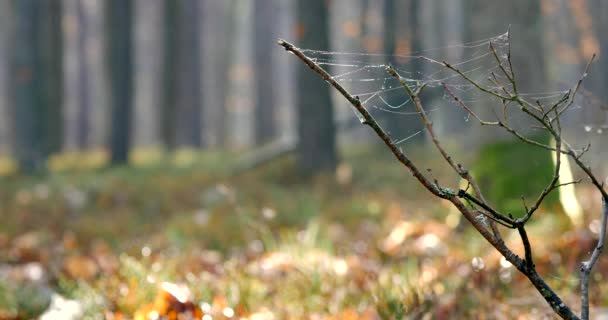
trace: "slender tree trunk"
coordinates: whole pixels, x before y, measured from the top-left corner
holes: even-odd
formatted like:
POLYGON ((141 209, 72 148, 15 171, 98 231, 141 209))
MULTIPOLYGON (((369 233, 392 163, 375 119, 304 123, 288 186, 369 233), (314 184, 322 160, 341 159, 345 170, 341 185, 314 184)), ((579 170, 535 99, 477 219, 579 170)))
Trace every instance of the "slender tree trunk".
POLYGON ((162 22, 163 8, 163 0, 136 0, 135 5, 137 9, 135 14, 134 39, 135 68, 134 73, 135 82, 134 113, 133 136, 133 143, 135 147, 154 147, 160 144, 160 119, 159 115, 161 108, 162 88, 162 38, 163 26, 162 22))
POLYGON ((0 1, 0 114, 3 115, 0 119, 0 154, 5 155, 10 154, 12 147, 12 143, 13 139, 12 134, 13 130, 9 119, 12 117, 10 108, 11 102, 8 88, 10 81, 9 74, 10 60, 9 58, 10 54, 9 50, 12 37, 12 21, 13 13, 10 1, 0 1))
POLYGON ((179 46, 178 47, 177 35, 181 31, 178 25, 177 8, 177 2, 174 0, 164 0, 164 22, 163 45, 163 84, 161 109, 162 121, 161 126, 162 136, 165 146, 170 150, 174 150, 176 143, 175 127, 176 115, 177 77, 177 58, 179 46))
MULTIPOLYGON (((513 0, 507 5, 501 2, 478 0, 465 0, 468 16, 466 20, 470 34, 470 39, 474 41, 500 35, 506 32, 511 25, 511 44, 512 60, 516 74, 516 79, 518 83, 518 89, 519 93, 546 91, 547 76, 544 56, 546 56, 544 48, 545 33, 540 10, 540 0, 513 0), (496 11, 502 14, 496 15, 496 11)), ((491 129, 475 126, 470 135, 471 145, 478 145, 499 139, 511 139, 512 136, 499 128, 491 129)), ((480 117, 486 119, 495 119, 496 115, 493 108, 489 107, 487 103, 472 103, 471 105, 480 117)), ((533 123, 526 117, 522 117, 525 121, 517 121, 517 129, 528 130, 533 123)), ((520 116, 519 111, 513 110, 512 119, 520 116)))
POLYGON ((107 66, 106 56, 103 51, 106 34, 105 21, 105 11, 106 1, 99 1, 83 0, 82 4, 87 23, 86 50, 85 62, 89 71, 88 75, 89 93, 90 96, 87 122, 89 126, 86 145, 90 148, 100 149, 101 148, 107 148, 111 129, 111 120, 110 115, 111 111, 109 73, 107 66))
MULTIPOLYGON (((442 51, 442 55, 446 61, 453 61, 457 62, 468 58, 463 58, 463 48, 454 45, 465 43, 464 38, 464 32, 463 9, 462 0, 442 0, 434 9, 436 10, 435 17, 438 22, 438 30, 440 43, 431 45, 431 48, 440 47, 448 47, 442 51)), ((441 111, 431 115, 436 134, 441 138, 451 140, 459 136, 464 132, 467 125, 465 121, 466 113, 462 108, 455 108, 448 104, 446 105, 443 97, 444 91, 438 91, 433 97, 438 103, 445 106, 441 111)))
MULTIPOLYGON (((415 52, 421 50, 421 30, 418 17, 420 13, 418 0, 399 1, 391 0, 384 0, 384 52, 388 55, 385 63, 402 66, 412 72, 414 77, 420 77, 421 66, 418 60, 410 58, 399 58, 394 55, 408 56, 415 52)), ((391 109, 388 105, 384 108, 395 112, 384 112, 387 125, 387 131, 394 140, 400 140, 414 134, 424 128, 419 116, 415 114, 415 108, 411 102, 399 108, 391 109)), ((392 106, 398 106, 407 100, 407 96, 403 90, 393 90, 384 94, 384 100, 392 106)), ((424 130, 408 141, 421 141, 424 137, 424 130)))
POLYGON ((82 54, 79 41, 82 28, 82 17, 79 13, 78 6, 80 6, 82 0, 62 0, 64 7, 64 34, 65 38, 64 59, 65 96, 64 107, 64 146, 66 150, 77 150, 80 146, 81 136, 79 130, 82 126, 79 122, 82 103, 80 94, 81 92, 81 79, 79 79, 81 72, 82 60, 86 58, 80 55, 82 54))
MULTIPOLYGON (((334 171, 337 160, 333 108, 330 95, 330 88, 326 83, 319 81, 315 74, 302 64, 297 68, 298 90, 299 95, 297 106, 298 136, 297 164, 301 175, 309 177, 324 171, 334 171)), ((329 50, 328 11, 327 2, 322 0, 298 0, 299 24, 302 32, 299 41, 300 45, 305 48, 317 48, 321 50, 329 50)))
POLYGON ((42 92, 42 96, 40 102, 45 111, 43 115, 42 124, 45 137, 44 139, 43 152, 45 158, 49 155, 60 151, 62 146, 62 132, 63 128, 62 115, 63 93, 63 45, 62 12, 62 1, 46 0, 38 3, 42 8, 41 14, 38 18, 40 22, 38 33, 40 38, 41 72, 43 84, 41 88, 42 92))
POLYGON ((11 78, 13 82, 14 106, 13 112, 15 121, 17 157, 22 171, 28 173, 44 170, 46 157, 50 154, 59 150, 61 146, 62 54, 61 2, 48 0, 43 1, 26 0, 15 2, 15 24, 13 41, 11 78))
POLYGON ((78 66, 78 82, 77 84, 78 88, 77 92, 79 107, 78 105, 77 128, 77 142, 80 149, 85 149, 89 147, 88 142, 89 142, 90 126, 89 120, 90 116, 90 108, 89 104, 90 100, 90 87, 89 78, 90 72, 87 61, 87 38, 89 35, 88 30, 89 24, 85 10, 83 0, 78 0, 76 6, 78 22, 78 40, 77 38, 78 54, 77 60, 78 66))
POLYGON ((274 97, 273 68, 273 61, 271 52, 273 43, 275 39, 273 27, 274 23, 273 17, 274 13, 273 0, 261 0, 256 2, 254 9, 254 30, 256 37, 254 43, 254 67, 256 91, 255 118, 255 140, 257 144, 263 144, 269 142, 276 134, 276 114, 274 97))
POLYGON ((12 89, 13 95, 13 105, 14 120, 16 132, 15 137, 16 155, 22 171, 30 173, 40 168, 43 156, 41 152, 40 140, 36 138, 41 134, 36 122, 38 93, 36 89, 41 81, 37 66, 36 51, 37 33, 36 0, 15 1, 15 23, 13 43, 11 79, 13 83, 12 89))
POLYGON ((131 129, 133 78, 132 51, 132 32, 133 0, 106 0, 107 53, 110 83, 112 128, 110 141, 111 159, 111 164, 122 164, 127 163, 130 146, 130 133, 131 129))
POLYGON ((180 32, 175 35, 178 39, 178 43, 179 49, 177 55, 178 84, 176 101, 178 110, 177 115, 176 135, 178 145, 200 147, 204 145, 202 138, 202 115, 201 92, 201 80, 200 47, 201 41, 200 36, 198 10, 198 6, 203 3, 198 0, 183 0, 178 3, 179 24, 182 26, 180 32))
MULTIPOLYGON (((412 134, 409 130, 419 127, 419 118, 408 115, 402 115, 397 113, 411 112, 411 105, 406 105, 396 109, 390 109, 389 105, 383 108, 394 112, 386 112, 382 114, 382 118, 384 118, 387 124, 387 131, 393 139, 399 140, 412 134)), ((401 30, 397 30, 397 16, 398 12, 395 0, 384 0, 384 52, 387 56, 383 63, 393 65, 397 62, 395 58, 396 51, 397 39, 401 30)), ((383 99, 392 106, 400 105, 406 98, 405 93, 400 90, 387 92, 383 99)))
POLYGON ((229 81, 229 72, 232 63, 231 54, 234 41, 235 28, 234 13, 235 0, 228 1, 204 1, 201 5, 200 9, 202 20, 200 24, 202 31, 201 36, 205 42, 214 45, 204 45, 201 50, 201 62, 204 67, 201 81, 203 88, 204 121, 203 125, 207 139, 206 143, 210 146, 217 147, 223 147, 226 143, 226 98, 229 81))
POLYGON ((163 62, 163 90, 161 111, 162 117, 161 129, 164 143, 171 150, 178 146, 203 146, 203 140, 202 101, 201 90, 202 92, 201 37, 200 22, 198 16, 200 7, 206 3, 195 0, 184 0, 180 1, 164 0, 164 26, 163 45, 164 49, 163 62))

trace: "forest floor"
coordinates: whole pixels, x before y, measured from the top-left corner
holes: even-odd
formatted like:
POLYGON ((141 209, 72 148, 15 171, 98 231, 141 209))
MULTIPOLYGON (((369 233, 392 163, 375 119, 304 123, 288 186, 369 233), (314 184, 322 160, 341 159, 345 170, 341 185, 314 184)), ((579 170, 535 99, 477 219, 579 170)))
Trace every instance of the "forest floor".
MULTIPOLYGON (((9 176, 0 179, 0 319, 32 319, 44 313, 41 319, 231 319, 553 319, 550 308, 526 280, 494 251, 447 203, 430 198, 398 164, 379 150, 349 151, 336 173, 305 184, 293 174, 293 160, 288 158, 237 176, 229 172, 236 155, 185 152, 158 164, 98 170, 64 168, 59 172, 36 178, 9 176)), ((594 235, 588 228, 573 230, 559 209, 543 208, 529 232, 537 267, 550 285, 575 309, 579 308, 578 266, 594 244, 594 235)), ((608 259, 602 257, 595 271, 591 297, 593 306, 608 306, 608 288, 603 277, 608 269, 608 259)), ((505 241, 512 247, 521 248, 517 235, 504 230, 505 241)), ((441 181, 458 182, 454 177, 435 169, 431 172, 441 181)), ((421 155, 421 160, 430 165, 439 160, 421 155)), ((581 186, 580 196, 590 199, 591 192, 581 186)))

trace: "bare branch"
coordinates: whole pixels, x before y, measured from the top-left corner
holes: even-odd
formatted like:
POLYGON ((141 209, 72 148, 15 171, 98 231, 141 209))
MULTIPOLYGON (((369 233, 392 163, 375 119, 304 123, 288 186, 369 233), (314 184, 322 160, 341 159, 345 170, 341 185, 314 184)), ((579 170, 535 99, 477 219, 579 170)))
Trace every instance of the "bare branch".
MULTIPOLYGON (((460 177, 466 180, 473 188, 478 197, 485 203, 481 190, 476 182, 469 172, 460 164, 456 164, 452 158, 441 144, 436 135, 433 129, 433 125, 426 113, 422 105, 419 95, 424 86, 420 86, 416 91, 412 91, 408 84, 406 82, 396 70, 390 66, 387 66, 386 69, 388 73, 399 81, 416 108, 421 117, 421 119, 433 143, 444 159, 460 177)), ((495 237, 499 238, 500 234, 495 225, 491 221, 490 225, 495 237)))
POLYGON ((599 257, 602 251, 605 241, 608 216, 608 198, 602 196, 602 208, 603 206, 601 224, 599 234, 599 238, 596 246, 589 260, 582 263, 581 268, 581 319, 585 320, 589 320, 589 294, 588 290, 589 286, 589 280, 591 272, 599 257))
POLYGON ((363 119, 363 124, 368 125, 381 139, 395 156, 412 174, 425 188, 438 197, 446 199, 450 198, 449 194, 444 192, 424 176, 421 171, 417 168, 401 149, 396 145, 390 137, 380 126, 370 113, 362 104, 359 98, 353 96, 316 63, 306 56, 295 46, 281 39, 277 43, 287 51, 292 53, 318 74, 327 82, 345 97, 350 103, 360 114, 363 119))
MULTIPOLYGON (((508 62, 510 72, 512 76, 513 81, 516 82, 515 79, 516 78, 512 62, 511 55, 511 34, 510 30, 511 26, 509 25, 507 33, 508 40, 507 41, 509 45, 508 46, 507 60, 508 62)), ((516 87, 514 87, 514 91, 517 92, 516 87)))
POLYGON ((590 69, 590 67, 594 60, 596 56, 595 52, 588 62, 585 68, 583 73, 577 82, 573 89, 571 89, 572 93, 570 96, 570 100, 569 101, 564 108, 563 108, 557 113, 557 117, 558 117, 562 114, 568 109, 572 106, 575 101, 576 96, 580 89, 583 81, 587 76, 590 69))
POLYGON ((488 204, 472 196, 461 189, 458 193, 458 197, 467 199, 468 200, 482 208, 491 215, 488 216, 497 221, 504 223, 503 226, 510 228, 516 228, 516 221, 505 216, 489 206, 488 204))
MULTIPOLYGON (((507 78, 509 81, 512 87, 514 94, 517 95, 517 87, 516 82, 514 76, 514 74, 511 74, 506 70, 501 61, 491 41, 489 45, 491 51, 500 69, 507 78)), ((509 45, 509 54, 510 52, 510 43, 509 45)), ((510 72, 513 72, 513 69, 511 68, 510 72)), ((509 56, 510 58, 510 53, 509 56)))
MULTIPOLYGON (((507 222, 513 222, 512 217, 507 218, 489 207, 483 200, 479 200, 469 195, 470 197, 465 196, 466 192, 461 190, 457 197, 455 192, 449 189, 439 187, 436 182, 432 182, 426 177, 421 172, 405 154, 402 150, 395 145, 391 139, 365 108, 357 97, 352 96, 323 69, 294 46, 283 40, 279 40, 278 44, 296 56, 344 96, 359 113, 363 123, 371 127, 396 157, 414 176, 424 187, 436 196, 451 202, 487 241, 521 272, 525 275, 557 314, 564 319, 579 319, 572 311, 538 274, 531 262, 531 249, 526 251, 526 260, 522 259, 506 246, 502 238, 496 236, 488 230, 484 223, 476 219, 476 215, 461 201, 460 197, 477 200, 477 204, 493 211, 488 211, 493 215, 495 220, 499 220, 507 227, 512 226, 507 222)), ((456 68, 444 62, 445 67, 455 71, 463 78, 471 83, 480 90, 506 101, 516 101, 524 111, 528 111, 531 116, 536 116, 537 121, 541 119, 528 109, 529 104, 516 95, 507 97, 503 96, 476 83, 456 68)), ((414 92, 408 86, 406 90, 410 96, 417 96, 422 87, 414 92)), ((455 170, 459 172, 466 172, 458 163, 455 170)), ((450 157, 446 154, 446 160, 453 165, 450 157)), ((549 125, 547 129, 553 134, 553 128, 549 125)), ((556 148, 558 153, 563 152, 556 148)), ((545 121, 539 121, 545 125, 545 121)))
POLYGON ((517 226, 517 227, 520 237, 521 237, 524 248, 525 256, 525 264, 527 268, 531 270, 535 268, 533 261, 532 252, 531 246, 523 223, 517 226))
POLYGON ((457 73, 458 75, 471 84, 479 90, 500 99, 505 100, 513 100, 513 97, 509 96, 504 96, 483 86, 469 77, 465 74, 459 69, 452 65, 444 61, 443 63, 442 61, 443 66, 457 73))
POLYGON ((442 83, 443 88, 468 114, 472 116, 480 122, 480 124, 485 125, 498 125, 498 122, 490 122, 484 121, 470 108, 465 104, 463 100, 456 96, 450 88, 444 83, 442 83))
POLYGON ((534 212, 538 209, 544 200, 549 194, 560 186, 558 183, 559 179, 559 173, 561 166, 561 147, 562 145, 561 138, 558 134, 553 136, 556 140, 555 154, 556 158, 556 162, 554 170, 553 176, 549 184, 541 193, 535 202, 529 210, 527 210, 526 214, 520 221, 523 223, 527 222, 532 216, 534 212))

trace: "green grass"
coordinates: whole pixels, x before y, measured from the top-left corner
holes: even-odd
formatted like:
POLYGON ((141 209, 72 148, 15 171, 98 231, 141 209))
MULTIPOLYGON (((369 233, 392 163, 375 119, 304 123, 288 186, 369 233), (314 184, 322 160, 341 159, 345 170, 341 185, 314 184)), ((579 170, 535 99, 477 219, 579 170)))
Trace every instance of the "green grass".
MULTIPOLYGON (((162 281, 186 283, 198 303, 222 301, 245 315, 271 309, 277 318, 303 317, 307 315, 337 316, 342 312, 373 312, 382 319, 405 319, 415 314, 429 314, 447 308, 462 318, 472 317, 471 310, 493 310, 492 298, 506 299, 530 287, 520 281, 506 285, 492 275, 498 265, 488 265, 488 277, 464 278, 457 271, 469 265, 473 256, 487 257, 494 251, 469 227, 463 232, 442 225, 453 210, 431 197, 387 151, 376 147, 370 148, 351 148, 342 155, 342 167, 352 171, 351 180, 337 181, 331 173, 304 184, 299 181, 294 171, 293 158, 287 157, 249 172, 231 175, 233 155, 214 152, 209 153, 186 150, 179 155, 141 154, 155 160, 147 162, 139 158, 135 167, 84 169, 54 164, 62 169, 41 177, 7 176, 1 179, 0 200, 3 222, 0 226, 0 235, 9 238, 8 244, 0 247, 0 259, 17 264, 21 261, 11 253, 14 238, 34 230, 43 238, 39 250, 53 253, 42 265, 50 271, 52 290, 82 302, 89 316, 109 310, 129 317, 143 305, 152 303, 162 281), (71 279, 61 267, 63 257, 76 253, 96 257, 99 243, 106 245, 117 262, 116 270, 104 271, 90 279, 71 279), (393 253, 382 252, 379 244, 402 222, 410 223, 416 231, 393 253), (434 252, 419 249, 421 238, 436 233, 447 250, 434 252), (76 249, 65 245, 66 234, 76 238, 76 249), (268 271, 259 271, 263 263, 274 264, 268 271), (150 248, 150 256, 142 256, 142 247, 150 248), (454 302, 448 298, 459 295, 468 297, 454 302), (465 288, 473 293, 461 293, 465 288)), ((460 180, 446 169, 436 153, 423 146, 412 146, 408 152, 430 169, 427 173, 447 187, 457 188, 460 180)), ((24 298, 16 289, 0 281, 0 310, 30 315, 39 312, 35 307, 23 306, 24 298)), ((489 147, 478 173, 482 179, 506 164, 510 166, 519 158, 499 158, 499 152, 521 152, 502 145, 489 147)), ((521 188, 502 175, 487 187, 492 190, 498 185, 509 190, 492 193, 492 199, 504 197, 502 192, 519 192, 521 188)), ((561 231, 568 226, 555 222, 550 225, 538 224, 537 228, 561 231)), ((462 163, 470 162, 472 156, 466 156, 462 163)))

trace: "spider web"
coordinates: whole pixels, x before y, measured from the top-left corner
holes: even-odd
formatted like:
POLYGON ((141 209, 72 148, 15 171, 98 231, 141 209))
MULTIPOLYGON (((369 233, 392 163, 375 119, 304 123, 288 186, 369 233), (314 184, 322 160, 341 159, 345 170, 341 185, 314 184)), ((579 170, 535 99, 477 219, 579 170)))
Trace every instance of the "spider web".
MULTIPOLYGON (((387 73, 386 69, 389 65, 396 71, 410 88, 414 89, 424 86, 424 90, 421 96, 425 110, 435 125, 435 129, 440 136, 449 136, 458 131, 469 128, 475 121, 470 121, 471 115, 464 110, 444 88, 448 87, 450 91, 486 121, 493 121, 506 118, 514 129, 525 134, 533 134, 536 129, 514 105, 507 111, 500 99, 478 89, 474 84, 444 65, 444 61, 461 71, 466 77, 485 88, 498 93, 504 92, 504 88, 513 91, 509 80, 499 65, 508 66, 509 32, 492 37, 472 42, 422 50, 405 55, 374 54, 306 49, 300 50, 322 67, 354 96, 358 97, 364 106, 389 132, 395 143, 400 144, 424 135, 421 123, 417 126, 411 124, 420 120, 420 115, 415 106, 406 93, 399 80, 387 73), (403 124, 406 130, 399 130, 399 123, 403 124)), ((542 92, 526 92, 524 88, 518 88, 521 97, 533 103, 541 103, 549 105, 564 96, 568 89, 542 92)), ((579 123, 580 131, 602 133, 601 129, 589 124, 579 123)), ((567 113, 573 113, 582 108, 582 103, 577 102, 567 113)), ((362 120, 357 111, 353 108, 357 116, 362 120)))

